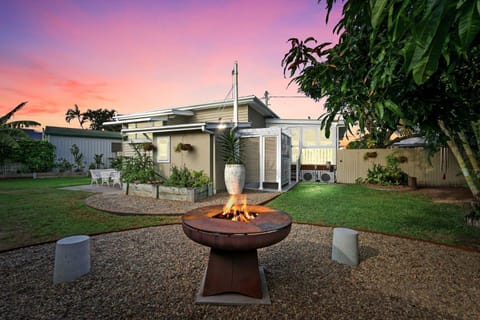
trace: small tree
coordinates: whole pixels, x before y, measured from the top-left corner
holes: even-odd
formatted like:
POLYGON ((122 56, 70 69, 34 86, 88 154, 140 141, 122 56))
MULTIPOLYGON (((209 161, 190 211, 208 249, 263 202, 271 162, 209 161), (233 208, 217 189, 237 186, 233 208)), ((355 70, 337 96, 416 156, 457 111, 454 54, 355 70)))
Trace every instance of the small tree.
POLYGON ((103 156, 103 154, 95 154, 94 156, 95 168, 97 169, 102 168, 100 167, 104 166, 104 164, 102 160, 103 156))
POLYGON ((17 161, 22 163, 28 167, 31 172, 45 172, 49 171, 53 168, 55 155, 54 154, 55 147, 50 143, 46 141, 26 140, 18 141, 19 147, 15 152, 15 157, 17 161))
POLYGON ((11 111, 0 117, 0 164, 4 164, 6 160, 11 159, 15 152, 15 149, 19 147, 18 141, 24 139, 29 139, 28 135, 24 132, 21 128, 32 126, 39 126, 40 123, 33 121, 28 120, 14 121, 8 121, 13 117, 15 113, 22 109, 26 104, 28 102, 22 102, 17 106, 11 110, 11 111))
POLYGON ((70 151, 74 159, 75 170, 76 172, 80 172, 83 171, 84 165, 84 156, 82 152, 81 154, 79 147, 75 144, 74 143, 70 149, 70 151))
POLYGON ((135 157, 123 157, 121 162, 122 170, 122 181, 129 183, 135 182, 142 183, 149 183, 154 182, 161 178, 159 174, 156 173, 154 167, 154 163, 152 159, 146 152, 142 152, 141 146, 133 145, 135 152, 135 157))

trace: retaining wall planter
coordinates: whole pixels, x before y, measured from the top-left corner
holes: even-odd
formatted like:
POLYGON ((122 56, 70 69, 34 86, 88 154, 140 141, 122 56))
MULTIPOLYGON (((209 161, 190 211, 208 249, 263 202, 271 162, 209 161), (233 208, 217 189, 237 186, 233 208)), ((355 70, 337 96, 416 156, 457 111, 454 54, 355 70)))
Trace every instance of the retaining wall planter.
POLYGON ((127 196, 128 195, 129 195, 145 197, 158 198, 158 185, 152 184, 130 183, 124 183, 123 186, 123 190, 127 196))
POLYGON ((151 197, 159 199, 192 202, 196 202, 204 199, 208 197, 213 195, 213 185, 206 185, 202 187, 194 188, 182 188, 167 186, 149 184, 145 184, 123 183, 123 189, 125 194, 146 197, 151 197))

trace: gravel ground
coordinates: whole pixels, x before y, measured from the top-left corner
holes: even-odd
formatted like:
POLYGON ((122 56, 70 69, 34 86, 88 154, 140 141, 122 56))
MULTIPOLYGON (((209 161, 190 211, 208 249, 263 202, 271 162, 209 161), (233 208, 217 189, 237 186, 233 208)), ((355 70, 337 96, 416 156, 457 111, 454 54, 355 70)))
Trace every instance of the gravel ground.
POLYGON ((55 244, 51 243, 0 253, 0 318, 7 319, 265 319, 480 319, 480 254, 428 243, 369 233, 360 233, 360 248, 361 262, 358 267, 349 267, 335 263, 330 259, 332 230, 324 227, 294 224, 290 235, 283 241, 273 246, 259 250, 260 265, 264 265, 272 304, 233 306, 197 305, 194 301, 208 258, 208 249, 191 241, 184 235, 180 225, 164 226, 93 236, 91 240, 91 272, 75 281, 52 285, 55 244))

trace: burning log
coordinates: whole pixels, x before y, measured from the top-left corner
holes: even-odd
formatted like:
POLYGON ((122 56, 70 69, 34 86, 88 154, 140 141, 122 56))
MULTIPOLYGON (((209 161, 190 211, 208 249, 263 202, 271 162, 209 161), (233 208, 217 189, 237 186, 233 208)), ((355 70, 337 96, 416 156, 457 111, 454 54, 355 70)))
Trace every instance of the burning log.
POLYGON ((227 203, 223 208, 223 212, 215 217, 220 218, 229 219, 232 221, 249 222, 255 218, 257 214, 253 212, 249 212, 247 201, 247 195, 231 195, 227 203))

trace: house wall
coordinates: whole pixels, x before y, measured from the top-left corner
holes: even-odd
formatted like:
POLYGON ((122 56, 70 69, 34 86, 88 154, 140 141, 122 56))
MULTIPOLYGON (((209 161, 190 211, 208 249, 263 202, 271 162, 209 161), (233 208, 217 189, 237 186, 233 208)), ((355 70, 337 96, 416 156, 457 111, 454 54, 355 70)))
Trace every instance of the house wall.
POLYGON ((456 160, 450 150, 444 156, 439 152, 434 155, 429 161, 427 152, 422 148, 403 148, 399 149, 378 149, 338 150, 337 155, 337 165, 336 178, 338 183, 355 183, 356 178, 366 178, 368 170, 372 168, 375 163, 386 166, 386 156, 394 153, 399 156, 407 157, 407 161, 399 165, 401 169, 409 175, 417 178, 417 185, 422 186, 434 186, 438 187, 453 186, 451 187, 465 186, 465 180, 458 165, 456 160), (364 158, 367 152, 377 152, 376 158, 364 158))
POLYGON ((91 163, 94 163, 94 154, 103 154, 102 160, 107 168, 109 168, 111 164, 110 158, 116 157, 116 153, 112 152, 112 143, 121 143, 121 139, 107 139, 93 138, 56 136, 50 135, 46 139, 55 146, 55 152, 56 160, 63 158, 69 162, 74 164, 74 159, 70 151, 73 144, 76 144, 84 157, 84 166, 86 171, 91 163))
POLYGON ((248 113, 248 122, 251 122, 252 124, 252 128, 265 128, 266 124, 265 117, 260 114, 252 108, 249 108, 248 113))
MULTIPOLYGON (((219 108, 214 109, 196 110, 194 115, 189 117, 183 116, 177 116, 168 120, 167 125, 175 125, 189 123, 217 122, 221 120, 227 122, 233 121, 233 107, 229 107, 219 108)), ((238 118, 239 122, 248 122, 248 105, 240 105, 238 108, 238 118)))
MULTIPOLYGON (((181 133, 177 134, 170 134, 170 159, 170 163, 157 163, 158 172, 167 178, 170 174, 170 170, 173 165, 180 167, 186 166, 189 169, 197 171, 203 170, 205 174, 209 176, 213 179, 213 163, 210 161, 212 152, 212 143, 210 134, 206 133, 181 133), (179 143, 190 144, 193 146, 193 150, 176 152, 175 149, 179 143)), ((157 136, 166 136, 164 135, 154 135, 157 136)))

